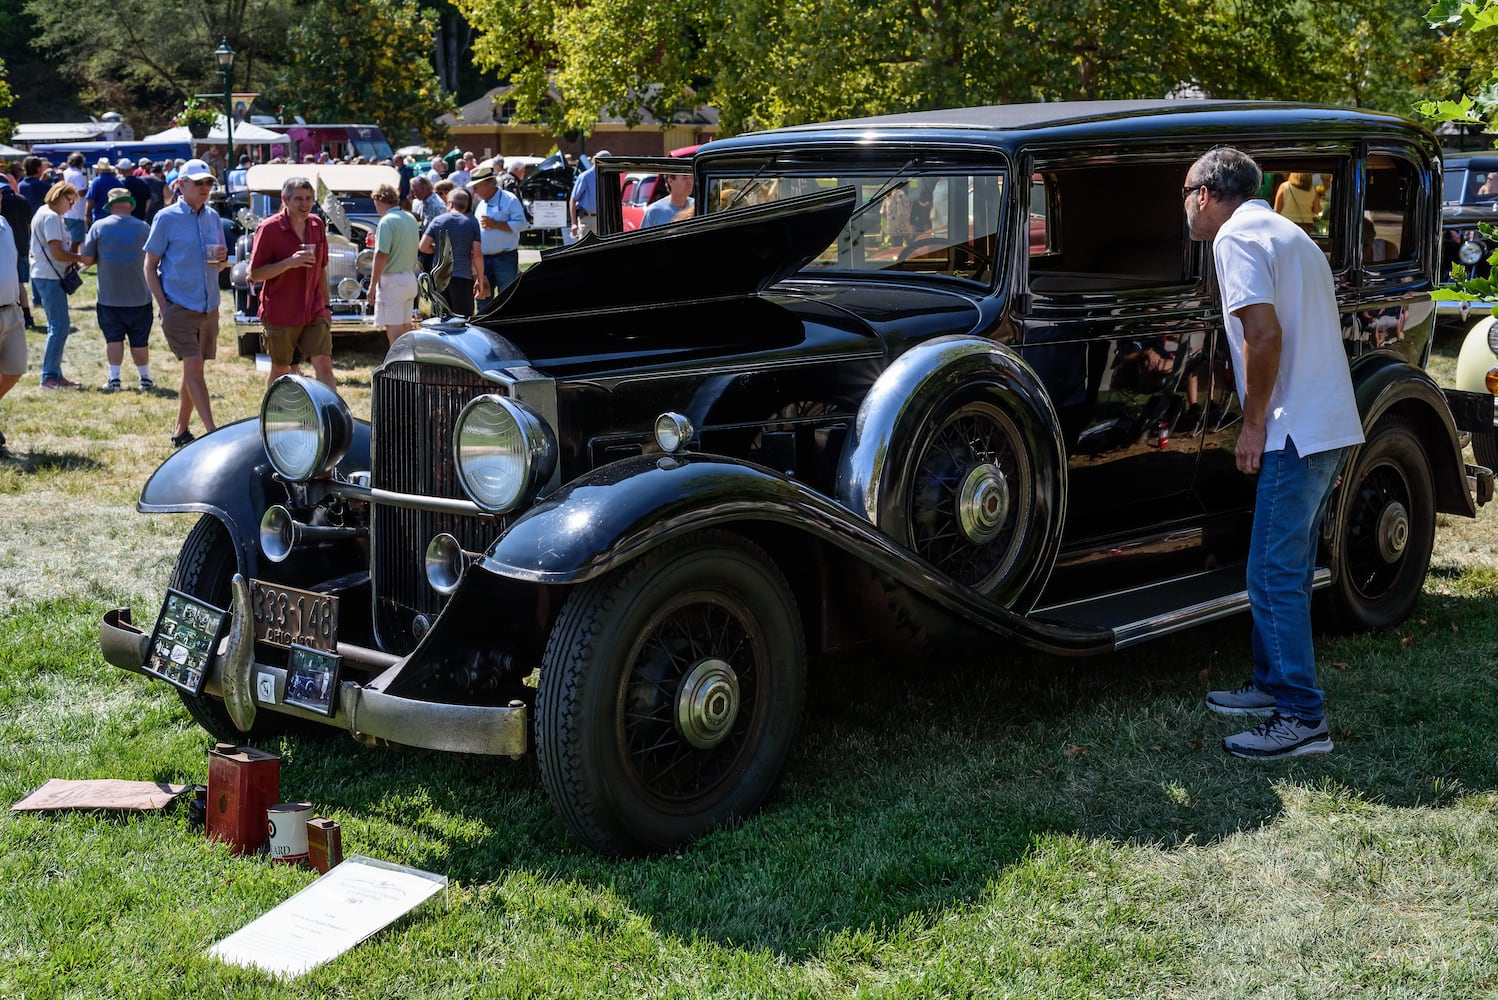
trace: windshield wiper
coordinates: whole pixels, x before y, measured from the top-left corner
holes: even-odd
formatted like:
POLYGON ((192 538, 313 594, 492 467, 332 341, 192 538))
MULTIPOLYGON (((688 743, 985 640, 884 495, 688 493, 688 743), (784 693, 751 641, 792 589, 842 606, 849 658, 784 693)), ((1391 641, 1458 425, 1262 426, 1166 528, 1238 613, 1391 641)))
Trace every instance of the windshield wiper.
POLYGON ((905 174, 913 166, 920 161, 920 157, 913 157, 893 174, 862 204, 858 206, 848 219, 850 225, 873 207, 880 205, 883 199, 895 190, 908 186, 911 178, 905 174))
POLYGON ((758 185, 759 179, 772 164, 776 162, 776 157, 770 157, 764 161, 759 169, 752 175, 748 179, 725 207, 723 211, 731 210, 758 185))

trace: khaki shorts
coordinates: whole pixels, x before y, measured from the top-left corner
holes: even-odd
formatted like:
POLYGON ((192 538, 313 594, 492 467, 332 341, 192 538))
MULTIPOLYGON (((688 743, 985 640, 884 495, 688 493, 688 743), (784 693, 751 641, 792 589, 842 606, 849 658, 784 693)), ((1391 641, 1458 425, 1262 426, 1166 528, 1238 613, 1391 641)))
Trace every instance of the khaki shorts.
POLYGON ((265 325, 262 330, 261 339, 262 346, 276 367, 288 367, 292 365, 295 353, 299 348, 304 359, 331 355, 332 349, 331 327, 327 319, 320 316, 304 326, 292 326, 265 325))
POLYGON ((170 349, 178 360, 201 356, 205 360, 215 359, 219 324, 218 311, 204 312, 193 311, 168 301, 163 309, 162 320, 163 333, 170 349))
POLYGON ((372 318, 375 324, 383 326, 410 325, 412 318, 412 311, 417 291, 417 278, 412 272, 383 273, 377 292, 376 301, 372 318))
POLYGON ((18 304, 0 306, 0 375, 9 375, 18 376, 25 375, 27 370, 27 350, 22 309, 18 304))

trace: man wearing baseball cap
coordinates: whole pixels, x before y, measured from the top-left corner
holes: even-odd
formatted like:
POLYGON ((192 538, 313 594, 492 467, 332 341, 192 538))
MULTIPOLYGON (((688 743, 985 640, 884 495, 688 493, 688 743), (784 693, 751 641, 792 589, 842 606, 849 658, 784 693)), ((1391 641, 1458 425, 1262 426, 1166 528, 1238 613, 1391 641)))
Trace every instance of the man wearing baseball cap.
POLYGON ((93 222, 104 215, 104 207, 108 197, 108 191, 119 186, 119 180, 115 174, 115 167, 107 158, 101 157, 95 165, 95 176, 83 197, 85 227, 91 227, 93 222))
POLYGON ((144 248, 151 227, 131 214, 137 205, 135 197, 124 186, 110 190, 106 203, 106 215, 94 223, 88 232, 81 251, 85 266, 98 263, 97 319, 105 340, 109 372, 102 389, 106 392, 120 391, 124 343, 128 339, 142 391, 154 388, 149 369, 149 338, 153 322, 152 301, 143 266, 144 248))
POLYGON ((151 194, 149 186, 134 172, 134 165, 128 157, 123 157, 116 163, 116 170, 119 180, 119 186, 129 191, 135 204, 132 214, 141 221, 145 221, 147 207, 151 194))
POLYGON ((178 448, 195 439, 188 426, 195 409, 207 433, 215 429, 203 363, 216 356, 220 297, 217 272, 228 259, 222 220, 207 204, 215 179, 202 159, 186 160, 178 172, 179 199, 156 214, 145 247, 145 277, 160 314, 164 334, 170 348, 183 365, 178 415, 171 441, 178 448))

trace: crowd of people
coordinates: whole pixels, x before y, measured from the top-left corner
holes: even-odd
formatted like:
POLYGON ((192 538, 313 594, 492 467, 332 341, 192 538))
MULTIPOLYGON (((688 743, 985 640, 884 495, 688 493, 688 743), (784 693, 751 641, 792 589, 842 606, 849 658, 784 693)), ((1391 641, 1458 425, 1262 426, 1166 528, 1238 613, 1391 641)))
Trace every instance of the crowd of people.
MULTIPOLYGON (((125 387, 125 346, 141 390, 154 389, 148 343, 158 321, 167 345, 182 364, 179 412, 169 440, 178 448, 196 438, 189 425, 195 413, 205 433, 215 427, 203 366, 217 351, 220 271, 229 261, 222 220, 209 201, 216 184, 232 195, 247 189, 248 154, 227 172, 214 150, 201 160, 100 159, 89 168, 82 153, 73 153, 61 167, 31 155, 0 174, 0 324, 0 398, 27 374, 26 330, 38 330, 38 311, 46 331, 38 382, 43 390, 82 388, 62 370, 71 324, 68 301, 81 269, 97 268, 96 317, 105 340, 108 371, 100 389, 116 393, 125 387)), ((468 315, 485 308, 519 275, 519 242, 530 224, 519 194, 528 164, 522 157, 482 159, 456 150, 425 168, 398 154, 385 162, 396 169, 399 186, 383 185, 370 193, 380 217, 368 297, 375 323, 385 328, 390 344, 411 328, 418 274, 429 271, 452 312, 468 315)), ((291 371, 298 352, 319 380, 334 388, 326 271, 328 260, 327 228, 316 207, 316 190, 308 178, 291 178, 282 190, 282 210, 256 227, 247 277, 259 287, 262 348, 270 358, 270 380, 291 371)), ((568 200, 567 243, 596 230, 597 164, 584 159, 568 200)), ((642 226, 660 225, 693 214, 691 174, 664 177, 667 195, 649 207, 642 226)), ((308 166, 337 162, 327 152, 303 157, 308 166)))

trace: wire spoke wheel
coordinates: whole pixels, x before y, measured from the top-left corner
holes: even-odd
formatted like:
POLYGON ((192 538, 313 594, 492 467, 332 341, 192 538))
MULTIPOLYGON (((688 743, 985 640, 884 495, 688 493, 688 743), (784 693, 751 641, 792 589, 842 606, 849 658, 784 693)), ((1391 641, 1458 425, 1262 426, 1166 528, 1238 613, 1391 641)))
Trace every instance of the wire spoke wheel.
POLYGON ((1017 425, 1003 412, 988 402, 976 401, 961 406, 939 421, 920 449, 910 486, 908 505, 911 549, 947 574, 985 593, 1008 577, 1032 527, 1034 516, 1034 472, 1017 425))

